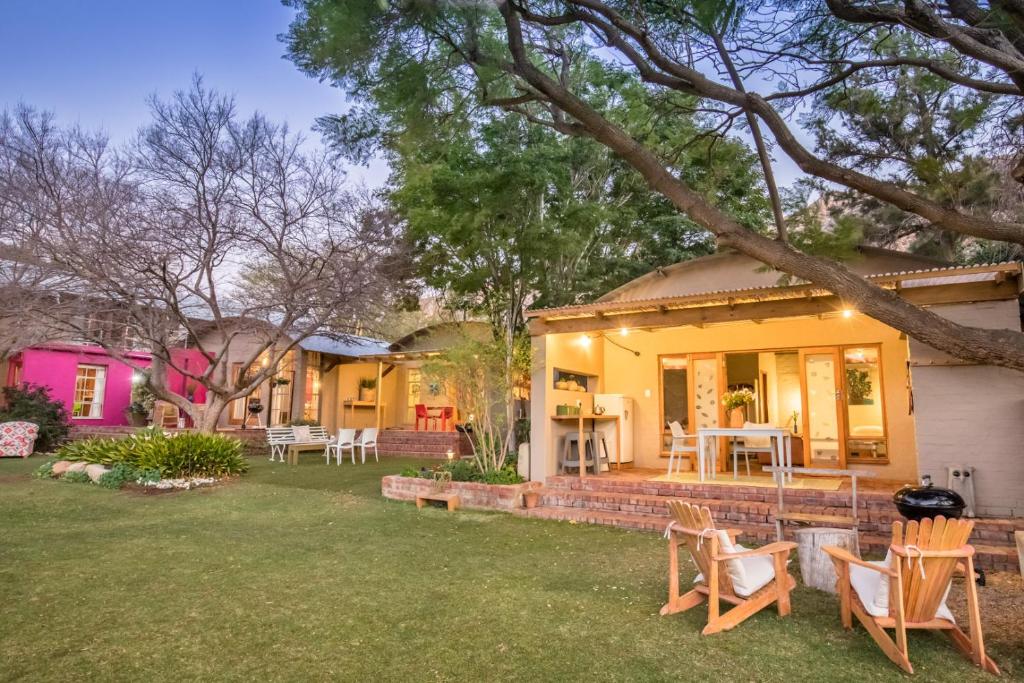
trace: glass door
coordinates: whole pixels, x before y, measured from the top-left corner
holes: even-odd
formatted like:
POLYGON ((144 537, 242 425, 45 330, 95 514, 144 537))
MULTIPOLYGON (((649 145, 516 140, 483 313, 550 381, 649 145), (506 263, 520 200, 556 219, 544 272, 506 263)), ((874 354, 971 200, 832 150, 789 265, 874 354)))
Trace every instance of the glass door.
POLYGON ((838 348, 809 348, 800 350, 802 392, 805 400, 804 421, 804 450, 806 464, 811 467, 845 468, 845 451, 842 403, 842 384, 839 373, 842 365, 838 348))

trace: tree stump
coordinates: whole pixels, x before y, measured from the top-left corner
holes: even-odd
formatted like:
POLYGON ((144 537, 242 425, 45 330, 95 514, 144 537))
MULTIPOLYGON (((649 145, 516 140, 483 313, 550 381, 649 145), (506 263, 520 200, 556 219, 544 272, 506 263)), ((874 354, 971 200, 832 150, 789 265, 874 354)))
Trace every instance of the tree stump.
POLYGON ((845 549, 855 556, 860 557, 858 538, 856 531, 850 529, 811 527, 796 530, 795 535, 798 546, 797 550, 802 578, 804 585, 835 594, 837 577, 834 566, 828 555, 821 549, 825 546, 835 546, 845 549))

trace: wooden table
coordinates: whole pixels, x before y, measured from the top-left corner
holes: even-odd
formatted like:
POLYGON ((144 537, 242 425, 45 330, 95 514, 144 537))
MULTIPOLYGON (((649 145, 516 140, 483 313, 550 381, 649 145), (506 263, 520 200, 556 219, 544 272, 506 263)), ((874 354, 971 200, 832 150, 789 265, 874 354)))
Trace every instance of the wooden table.
MULTIPOLYGON (((621 425, 620 416, 604 414, 586 414, 582 413, 578 415, 560 415, 550 416, 553 421, 562 422, 573 421, 577 422, 580 457, 579 475, 581 479, 586 476, 584 425, 585 420, 591 420, 596 431, 596 421, 611 420, 615 421, 616 441, 616 469, 621 469, 621 425)), ((599 444, 595 444, 595 475, 600 473, 599 455, 597 451, 599 444)))
MULTIPOLYGON (((776 477, 788 477, 792 482, 792 456, 791 435, 787 429, 763 427, 757 428, 714 428, 697 428, 699 481, 705 481, 706 447, 707 438, 715 438, 713 449, 717 455, 717 437, 768 437, 772 449, 770 455, 773 472, 777 472, 776 477)), ((709 467, 710 478, 715 478, 715 472, 709 467)))
MULTIPOLYGON (((351 418, 354 427, 356 408, 367 408, 376 409, 377 405, 376 401, 362 401, 350 399, 343 400, 342 421, 342 427, 349 427, 345 418, 345 408, 349 408, 351 412, 351 418)), ((385 403, 381 403, 380 405, 382 412, 385 407, 385 403)), ((374 425, 378 427, 380 425, 374 425)))

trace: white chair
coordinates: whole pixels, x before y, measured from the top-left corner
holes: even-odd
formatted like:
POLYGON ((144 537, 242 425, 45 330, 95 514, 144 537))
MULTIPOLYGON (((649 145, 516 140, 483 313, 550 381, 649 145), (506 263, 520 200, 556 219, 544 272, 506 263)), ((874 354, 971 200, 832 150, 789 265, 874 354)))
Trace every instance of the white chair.
POLYGON ((355 441, 356 429, 338 429, 337 440, 328 446, 327 457, 327 462, 329 465, 330 457, 330 452, 333 451, 335 455, 337 464, 340 465, 345 449, 350 449, 352 464, 355 464, 355 441))
POLYGON ((692 453, 696 455, 698 451, 697 445, 689 446, 684 442, 688 439, 694 440, 697 439, 697 435, 687 435, 682 426, 678 421, 674 421, 669 424, 672 436, 672 439, 668 469, 668 475, 672 475, 676 456, 678 452, 680 461, 677 470, 681 472, 681 462, 683 457, 682 453, 692 453))
MULTIPOLYGON (((738 456, 741 452, 744 458, 747 476, 751 476, 751 472, 749 458, 751 453, 767 453, 771 454, 773 450, 770 436, 746 436, 734 441, 732 446, 734 479, 738 479, 738 456)), ((743 429, 773 429, 774 425, 770 423, 754 423, 749 421, 744 423, 743 429)))
POLYGON ((361 451, 361 461, 364 465, 366 461, 366 452, 367 448, 373 446, 375 460, 379 463, 379 458, 377 448, 377 442, 378 428, 367 428, 362 431, 359 442, 357 444, 361 451))

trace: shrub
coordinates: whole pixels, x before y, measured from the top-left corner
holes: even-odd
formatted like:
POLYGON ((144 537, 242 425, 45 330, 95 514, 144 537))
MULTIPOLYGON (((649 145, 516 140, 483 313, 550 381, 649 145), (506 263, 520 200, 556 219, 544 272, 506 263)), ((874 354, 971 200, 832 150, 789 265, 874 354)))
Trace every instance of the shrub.
POLYGON ((71 471, 64 473, 60 480, 69 483, 87 483, 91 482, 90 477, 84 472, 72 472, 71 471))
POLYGON ((421 471, 416 468, 411 466, 407 466, 401 471, 400 476, 405 477, 416 478, 420 477, 421 471))
POLYGON ((525 480, 518 474, 515 468, 506 466, 500 470, 493 470, 484 474, 483 481, 488 484, 507 485, 520 483, 525 480))
POLYGON ((306 419, 297 419, 289 422, 288 425, 291 426, 322 426, 318 420, 306 419))
POLYGON ((71 428, 70 417, 63 402, 51 399, 48 387, 24 384, 20 386, 3 388, 3 399, 4 407, 0 409, 0 422, 17 421, 27 421, 38 425, 39 431, 35 445, 35 451, 50 452, 66 440, 71 428))
POLYGON ((56 461, 52 460, 49 460, 38 467, 33 473, 33 477, 41 479, 48 479, 53 477, 53 467, 56 461))
POLYGON ((176 478, 222 476, 239 474, 247 470, 247 464, 242 455, 242 446, 238 440, 224 436, 190 432, 168 435, 157 429, 146 429, 124 439, 88 439, 70 443, 61 448, 57 455, 62 459, 102 464, 112 468, 120 463, 138 470, 157 470, 162 478, 176 478))

